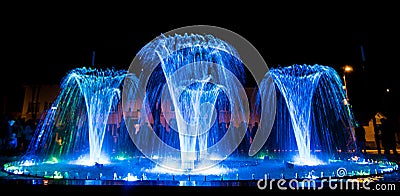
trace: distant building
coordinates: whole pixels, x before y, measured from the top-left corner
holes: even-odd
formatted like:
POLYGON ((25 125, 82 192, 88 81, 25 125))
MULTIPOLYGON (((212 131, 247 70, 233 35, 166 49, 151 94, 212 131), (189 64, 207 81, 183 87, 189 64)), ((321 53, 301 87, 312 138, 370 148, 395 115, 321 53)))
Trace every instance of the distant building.
MULTIPOLYGON (((59 94, 61 89, 59 85, 25 85, 24 87, 25 89, 23 105, 21 113, 21 118, 28 119, 40 119, 43 115, 51 106, 59 94)), ((245 88, 246 93, 249 98, 249 108, 254 107, 255 99, 254 92, 254 88, 245 88)), ((137 108, 129 108, 132 112, 126 112, 127 115, 131 114, 130 117, 137 118, 140 114, 137 112, 141 109, 137 108)), ((170 111, 172 107, 168 106, 164 108, 168 110, 163 112, 163 115, 169 116, 172 115, 173 111, 170 111)), ((109 117, 110 119, 121 118, 120 114, 113 112, 109 117)), ((258 121, 258 117, 253 116, 249 123, 253 124, 255 120, 258 121)), ((220 111, 220 116, 231 115, 225 111, 220 111)), ((139 106, 142 105, 137 103, 133 105, 139 106)), ((227 117, 223 119, 228 119, 227 117)))
POLYGON ((374 148, 375 150, 376 146, 374 132, 373 122, 371 118, 368 122, 368 125, 364 125, 364 129, 366 130, 366 136, 365 134, 366 142, 367 146, 371 148, 374 148))
POLYGON ((60 91, 60 86, 58 85, 24 85, 25 89, 23 105, 21 113, 21 118, 26 119, 40 119, 44 112, 46 112, 51 106, 57 97, 60 91))

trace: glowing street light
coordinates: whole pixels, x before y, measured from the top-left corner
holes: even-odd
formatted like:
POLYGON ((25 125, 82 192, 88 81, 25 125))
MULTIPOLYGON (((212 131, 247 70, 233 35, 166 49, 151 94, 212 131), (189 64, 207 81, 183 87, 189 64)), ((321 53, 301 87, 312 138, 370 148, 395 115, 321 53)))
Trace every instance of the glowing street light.
POLYGON ((353 67, 349 65, 345 65, 344 67, 344 71, 345 73, 348 72, 346 73, 351 72, 353 71, 353 67))
POLYGON ((346 105, 349 104, 348 92, 347 89, 346 74, 347 73, 349 73, 353 71, 353 67, 349 65, 345 65, 343 68, 344 71, 343 76, 344 85, 343 87, 345 90, 346 96, 345 103, 346 105))

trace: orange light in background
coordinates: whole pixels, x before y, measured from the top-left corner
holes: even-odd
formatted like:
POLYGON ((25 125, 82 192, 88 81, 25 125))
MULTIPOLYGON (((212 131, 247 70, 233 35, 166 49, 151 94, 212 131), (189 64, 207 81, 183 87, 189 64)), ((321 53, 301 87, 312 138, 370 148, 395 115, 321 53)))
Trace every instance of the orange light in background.
POLYGON ((353 67, 349 65, 345 65, 344 68, 344 72, 352 72, 353 71, 353 67))

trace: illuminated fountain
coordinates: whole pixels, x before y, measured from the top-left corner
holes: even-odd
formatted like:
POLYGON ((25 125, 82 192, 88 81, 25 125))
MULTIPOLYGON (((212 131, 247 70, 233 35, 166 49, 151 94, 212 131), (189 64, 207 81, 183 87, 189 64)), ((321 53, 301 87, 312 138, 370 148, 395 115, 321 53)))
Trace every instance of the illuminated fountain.
POLYGON ((355 149, 353 133, 351 129, 354 120, 349 105, 344 104, 345 97, 340 78, 332 68, 319 65, 297 65, 275 68, 268 71, 256 89, 258 102, 250 104, 257 109, 250 109, 248 95, 243 87, 251 79, 238 51, 227 42, 211 35, 189 34, 171 34, 158 37, 141 49, 128 70, 81 68, 71 70, 62 81, 60 93, 50 109, 42 118, 27 152, 20 161, 6 164, 4 169, 12 173, 49 178, 62 178, 68 180, 96 179, 106 183, 125 181, 133 181, 139 183, 151 183, 155 180, 165 185, 213 185, 231 180, 253 181, 266 178, 315 178, 377 175, 397 169, 397 165, 387 161, 380 161, 354 155, 355 149), (260 121, 260 126, 253 138, 249 138, 246 123, 260 121), (268 122, 268 110, 260 111, 267 103, 274 103, 273 121, 268 122), (265 123, 271 123, 270 131, 265 123), (238 153, 245 148, 246 153, 238 153))
POLYGON ((44 114, 43 118, 38 126, 32 141, 29 146, 25 156, 31 158, 49 161, 62 160, 75 160, 87 164, 93 164, 109 160, 112 150, 107 142, 110 138, 106 129, 106 125, 122 117, 113 115, 118 109, 118 104, 120 100, 120 93, 123 80, 126 74, 126 70, 122 70, 87 68, 78 68, 70 71, 64 78, 61 85, 60 93, 52 105, 48 112, 44 114))
POLYGON ((313 154, 317 151, 319 155, 324 154, 331 158, 341 151, 348 152, 354 151, 356 147, 354 134, 351 128, 354 126, 354 120, 350 106, 345 104, 345 93, 342 87, 341 79, 335 70, 331 67, 318 65, 294 65, 286 67, 272 68, 266 76, 272 78, 278 90, 278 104, 276 116, 275 129, 276 135, 270 138, 276 137, 279 142, 273 145, 278 149, 291 150, 299 152, 293 161, 299 164, 320 164, 327 161, 318 160, 313 154))
MULTIPOLYGON (((149 157, 157 156, 165 159, 158 161, 163 167, 180 171, 197 171, 215 165, 214 158, 222 159, 229 156, 237 147, 246 134, 246 127, 234 130, 234 122, 248 122, 249 114, 248 104, 243 87, 244 83, 244 67, 235 49, 225 42, 212 36, 186 35, 162 36, 146 45, 140 52, 132 64, 124 85, 123 108, 127 109, 132 108, 139 110, 141 115, 138 120, 142 123, 153 124, 155 128, 164 127, 160 130, 143 132, 130 131, 134 143, 139 146, 142 152, 149 157), (176 132, 175 144, 169 145, 154 132, 163 133, 166 128, 170 128, 169 132, 176 132), (232 125, 226 128, 221 128, 219 124, 232 121, 232 125), (229 117, 221 116, 220 111, 231 114, 229 117)), ((126 118, 128 130, 134 128, 134 122, 130 118, 126 118)), ((129 112, 125 110, 125 116, 129 117, 129 112)))

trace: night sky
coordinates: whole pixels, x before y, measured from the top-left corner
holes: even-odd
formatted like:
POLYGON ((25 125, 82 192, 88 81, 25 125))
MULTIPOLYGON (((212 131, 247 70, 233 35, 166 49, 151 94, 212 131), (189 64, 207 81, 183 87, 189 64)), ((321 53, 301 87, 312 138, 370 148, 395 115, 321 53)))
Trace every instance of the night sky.
POLYGON ((59 84, 63 76, 70 70, 77 67, 91 66, 93 50, 95 53, 95 67, 114 67, 120 69, 128 69, 137 52, 146 44, 161 34, 181 27, 193 25, 210 25, 224 28, 239 34, 250 42, 261 54, 269 67, 286 66, 294 64, 318 64, 332 66, 342 75, 341 67, 348 63, 354 67, 354 71, 347 78, 350 99, 355 111, 365 116, 381 106, 383 97, 388 95, 385 89, 390 88, 390 99, 395 100, 399 97, 398 61, 399 51, 399 33, 396 12, 384 11, 376 12, 359 7, 358 9, 333 9, 329 10, 307 9, 285 9, 279 12, 267 12, 275 9, 269 8, 264 12, 258 9, 256 14, 246 14, 240 10, 233 9, 219 14, 190 12, 149 17, 152 13, 137 13, 138 7, 130 13, 126 9, 122 15, 116 11, 110 12, 103 10, 94 12, 82 10, 76 11, 68 9, 61 10, 57 9, 44 12, 26 8, 7 16, 2 25, 1 45, 3 53, 1 85, 4 94, 12 94, 21 84, 59 84), (360 47, 364 48, 364 58, 363 60, 360 47))

